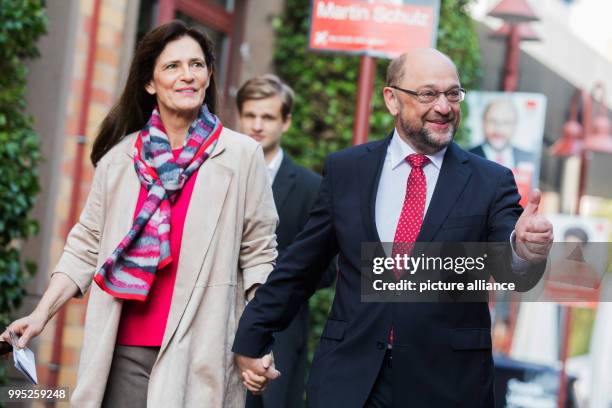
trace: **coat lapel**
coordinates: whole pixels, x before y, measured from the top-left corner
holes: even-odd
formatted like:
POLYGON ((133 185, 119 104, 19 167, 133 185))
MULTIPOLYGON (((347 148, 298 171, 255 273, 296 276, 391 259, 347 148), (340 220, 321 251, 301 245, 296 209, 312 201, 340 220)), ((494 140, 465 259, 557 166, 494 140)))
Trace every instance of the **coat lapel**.
POLYGON ((377 192, 381 174, 391 136, 381 141, 367 146, 367 152, 358 159, 358 166, 359 178, 361 186, 360 197, 362 221, 366 231, 368 241, 373 242, 381 242, 376 228, 375 219, 375 209, 377 192))
POLYGON ((163 353, 177 328, 188 303, 200 273, 206 273, 211 271, 202 271, 202 267, 224 204, 233 175, 233 171, 216 160, 225 151, 224 136, 222 132, 217 146, 211 157, 203 163, 198 172, 185 220, 178 269, 166 328, 159 356, 163 353))
POLYGON ((135 170, 133 161, 134 153, 134 145, 137 133, 133 133, 126 136, 123 148, 127 158, 121 155, 121 159, 115 163, 111 164, 107 174, 106 193, 106 197, 112 197, 115 204, 111 206, 113 212, 107 215, 108 219, 114 220, 115 225, 121 228, 111 228, 108 230, 117 235, 105 238, 104 242, 110 242, 112 246, 109 250, 107 256, 116 248, 119 243, 126 235, 133 225, 136 206, 140 192, 141 185, 135 170))
POLYGON ((284 204, 289 193, 295 185, 295 181, 296 175, 295 166, 289 156, 285 153, 277 174, 272 185, 273 195, 277 210, 280 210, 284 204))
POLYGON ((466 153, 461 150, 455 143, 451 143, 446 152, 434 192, 426 214, 424 218, 421 230, 416 241, 425 242, 432 241, 438 230, 445 221, 471 176, 471 170, 465 164, 469 159, 466 153))

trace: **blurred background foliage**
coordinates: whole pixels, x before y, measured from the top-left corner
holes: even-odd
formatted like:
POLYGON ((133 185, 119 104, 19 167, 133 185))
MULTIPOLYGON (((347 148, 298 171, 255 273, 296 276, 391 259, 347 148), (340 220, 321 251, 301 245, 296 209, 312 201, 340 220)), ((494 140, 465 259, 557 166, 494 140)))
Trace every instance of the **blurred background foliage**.
MULTIPOLYGON (((26 70, 24 59, 38 56, 36 45, 37 39, 46 32, 47 20, 42 2, 38 0, 0 0, 0 178, 0 326, 5 327, 10 321, 10 315, 21 303, 25 295, 25 286, 28 276, 34 273, 35 265, 31 262, 22 262, 20 254, 20 242, 38 231, 37 222, 30 218, 29 214, 39 189, 37 167, 40 158, 39 139, 32 127, 32 118, 25 114, 26 70)), ((5 382, 5 365, 0 365, 0 383, 5 382)))
MULTIPOLYGON (((309 20, 311 0, 287 0, 284 14, 273 21, 277 34, 274 59, 276 71, 296 92, 292 127, 283 137, 283 147, 301 164, 320 173, 325 157, 330 153, 349 146, 351 142, 357 87, 359 57, 330 53, 311 52, 308 48, 309 20)), ((480 75, 480 54, 474 24, 465 9, 473 0, 441 0, 437 48, 448 55, 456 64, 460 73, 462 84, 468 90, 477 86, 480 75)), ((382 139, 393 130, 393 119, 386 110, 382 96, 388 60, 379 59, 376 63, 377 67, 370 119, 370 140, 382 139)), ((311 311, 311 331, 309 341, 311 356, 323 329, 333 297, 334 288, 317 291, 310 301, 311 311)), ((462 126, 455 137, 459 140, 464 139, 466 130, 462 126)), ((464 119, 467 114, 464 103, 463 109, 464 119)))

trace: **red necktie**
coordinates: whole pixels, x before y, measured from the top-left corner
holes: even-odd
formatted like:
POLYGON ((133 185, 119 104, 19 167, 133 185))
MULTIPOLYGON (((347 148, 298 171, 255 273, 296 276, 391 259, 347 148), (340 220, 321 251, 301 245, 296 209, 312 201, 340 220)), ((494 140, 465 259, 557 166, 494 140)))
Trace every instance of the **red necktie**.
POLYGON ((496 156, 496 157, 495 161, 499 164, 503 166, 506 166, 503 154, 499 153, 496 156))
MULTIPOLYGON (((423 221, 426 199, 426 180, 423 168, 430 161, 425 155, 419 154, 411 154, 405 158, 412 168, 407 181, 404 203, 402 209, 396 229, 391 257, 395 258, 396 254, 410 254, 420 230, 423 221)), ((394 330, 392 326, 389 335, 389 343, 393 345, 394 337, 394 330)), ((396 279, 399 279, 403 271, 395 269, 394 272, 396 279)))
MULTIPOLYGON (((408 178, 406 189, 404 202, 396 229, 392 254, 392 258, 397 254, 410 254, 420 230, 423 219, 426 200, 426 180, 423 168, 430 160, 424 155, 420 154, 411 154, 404 159, 409 163, 412 168, 408 178)), ((394 272, 397 279, 401 276, 401 271, 396 269, 394 272)))

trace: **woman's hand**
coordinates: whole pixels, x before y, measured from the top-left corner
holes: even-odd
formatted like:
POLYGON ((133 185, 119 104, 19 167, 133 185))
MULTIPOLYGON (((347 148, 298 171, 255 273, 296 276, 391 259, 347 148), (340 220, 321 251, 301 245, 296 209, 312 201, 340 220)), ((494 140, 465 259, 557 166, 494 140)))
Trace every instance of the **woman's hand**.
POLYGON ((46 325, 47 317, 41 313, 36 311, 27 316, 17 320, 10 324, 8 328, 1 335, 2 340, 12 344, 11 338, 9 332, 10 331, 14 332, 19 338, 18 344, 13 344, 14 347, 21 348, 26 347, 30 340, 40 334, 46 325))
POLYGON ((55 273, 52 276, 48 287, 34 311, 29 315, 13 322, 9 326, 0 336, 1 339, 19 348, 25 347, 32 338, 37 336, 44 328, 48 320, 71 298, 80 290, 74 281, 66 275, 62 273, 55 273), (9 332, 12 331, 20 337, 17 345, 13 344, 9 332))
POLYGON ((260 358, 252 358, 238 354, 235 354, 235 361, 241 371, 244 386, 255 395, 259 395, 264 391, 269 380, 274 380, 282 374, 275 368, 272 352, 260 358))
POLYGON ((256 290, 262 285, 258 283, 253 285, 247 290, 246 294, 246 298, 247 302, 249 302, 254 298, 256 291, 256 290))

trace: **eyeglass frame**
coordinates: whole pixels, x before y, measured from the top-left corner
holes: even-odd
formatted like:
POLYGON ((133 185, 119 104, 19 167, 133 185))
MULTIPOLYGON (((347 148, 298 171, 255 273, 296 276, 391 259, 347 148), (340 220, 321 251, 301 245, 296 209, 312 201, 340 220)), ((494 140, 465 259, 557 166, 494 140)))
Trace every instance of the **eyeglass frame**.
POLYGON ((428 102, 424 102, 419 100, 420 92, 406 89, 393 85, 389 85, 388 87, 405 93, 417 97, 417 102, 424 104, 429 104, 433 103, 437 101, 441 94, 443 94, 449 103, 459 103, 464 100, 467 93, 466 89, 462 87, 455 87, 450 89, 446 91, 442 91, 432 90, 430 91, 436 92, 435 97, 432 101, 428 102), (459 90, 462 94, 461 99, 457 101, 452 101, 448 99, 447 93, 455 90, 459 90))

